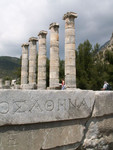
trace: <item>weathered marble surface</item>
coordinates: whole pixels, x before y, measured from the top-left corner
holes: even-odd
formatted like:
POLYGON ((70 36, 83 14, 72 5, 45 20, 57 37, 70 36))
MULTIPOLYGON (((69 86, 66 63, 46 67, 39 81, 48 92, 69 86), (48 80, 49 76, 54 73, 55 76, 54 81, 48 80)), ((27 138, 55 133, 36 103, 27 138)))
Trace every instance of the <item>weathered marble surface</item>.
POLYGON ((29 84, 36 84, 36 69, 37 67, 36 68, 37 54, 37 44, 36 44, 38 40, 36 37, 31 37, 29 40, 29 84))
POLYGON ((64 13, 63 20, 65 20, 65 79, 66 87, 71 88, 76 88, 76 62, 75 64, 76 60, 75 62, 76 58, 75 51, 75 23, 74 19, 77 18, 77 14, 73 12, 67 12, 65 15, 64 13))
POLYGON ((0 150, 50 150, 55 148, 59 150, 61 149, 70 150, 68 149, 73 150, 79 146, 80 141, 81 141, 84 134, 84 129, 85 121, 76 121, 72 120, 74 121, 53 122, 49 123, 25 125, 17 126, 6 126, 0 127, 0 150))
POLYGON ((0 92, 0 150, 96 150, 112 150, 113 146, 113 91, 87 91, 83 90, 55 91, 28 90, 3 90, 3 88, 0 92))
POLYGON ((33 123, 46 122, 57 121, 75 119, 86 118, 90 116, 92 111, 93 106, 95 97, 93 91, 83 91, 79 90, 73 91, 41 91, 33 90, 35 91, 29 90, 4 90, 0 90, 0 125, 10 124, 29 124, 33 123))
POLYGON ((37 74, 38 78, 38 89, 46 89, 46 52, 47 54, 46 50, 47 52, 46 47, 46 39, 47 31, 42 31, 44 30, 40 31, 38 35, 39 39, 39 43, 38 58, 38 70, 37 68, 38 72, 38 76, 37 74))
POLYGON ((51 23, 49 28, 50 30, 50 71, 49 80, 50 78, 49 82, 49 86, 50 88, 59 87, 59 24, 57 23, 51 23))
POLYGON ((112 114, 113 116, 113 92, 109 91, 103 91, 99 92, 99 91, 95 93, 96 99, 93 113, 93 117, 97 117, 106 115, 110 114, 108 115, 112 114))
POLYGON ((25 44, 22 44, 21 48, 22 46, 22 59, 21 72, 21 84, 27 84, 28 82, 28 56, 29 58, 28 53, 29 44, 27 43, 23 43, 25 44))

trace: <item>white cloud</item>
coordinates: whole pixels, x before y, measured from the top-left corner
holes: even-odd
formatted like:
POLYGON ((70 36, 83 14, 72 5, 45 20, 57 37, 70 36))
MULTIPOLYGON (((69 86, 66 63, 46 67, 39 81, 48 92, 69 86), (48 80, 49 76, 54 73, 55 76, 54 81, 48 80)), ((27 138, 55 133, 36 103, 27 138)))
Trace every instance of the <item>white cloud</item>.
POLYGON ((64 22, 62 19, 63 15, 68 11, 78 12, 78 17, 75 24, 76 30, 76 41, 77 47, 80 42, 84 42, 84 40, 89 39, 93 45, 94 44, 98 42, 98 43, 102 44, 107 41, 110 37, 113 30, 113 21, 112 17, 113 11, 112 7, 113 5, 113 1, 109 0, 84 0, 86 1, 80 0, 21 0, 1 0, 0 3, 0 56, 4 55, 17 56, 19 57, 21 54, 21 44, 28 41, 28 39, 32 36, 37 36, 40 30, 46 30, 48 31, 47 42, 47 47, 49 52, 49 24, 53 22, 57 22, 61 25, 59 30, 60 34, 60 54, 62 58, 64 54, 64 22))

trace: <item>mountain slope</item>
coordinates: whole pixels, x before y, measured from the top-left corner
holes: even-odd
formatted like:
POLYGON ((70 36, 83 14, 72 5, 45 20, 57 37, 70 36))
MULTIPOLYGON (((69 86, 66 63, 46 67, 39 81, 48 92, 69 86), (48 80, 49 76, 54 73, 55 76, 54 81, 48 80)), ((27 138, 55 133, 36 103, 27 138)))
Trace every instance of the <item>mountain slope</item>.
POLYGON ((100 51, 102 51, 106 49, 110 42, 110 40, 106 42, 100 47, 100 51))
POLYGON ((0 78, 6 78, 7 77, 12 79, 17 77, 15 76, 17 76, 15 72, 20 68, 20 59, 15 57, 3 56, 1 56, 0 59, 0 78))

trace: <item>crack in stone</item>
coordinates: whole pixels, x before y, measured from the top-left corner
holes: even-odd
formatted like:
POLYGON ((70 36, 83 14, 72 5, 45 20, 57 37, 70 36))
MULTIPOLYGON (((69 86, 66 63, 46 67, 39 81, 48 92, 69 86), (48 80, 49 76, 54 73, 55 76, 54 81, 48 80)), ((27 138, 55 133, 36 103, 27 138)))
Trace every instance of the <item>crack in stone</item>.
POLYGON ((84 135, 80 143, 80 146, 77 148, 77 150, 80 150, 81 146, 82 146, 86 136, 86 134, 88 130, 88 128, 90 124, 89 124, 91 122, 92 115, 94 110, 94 106, 95 106, 95 99, 92 107, 92 110, 90 116, 87 119, 84 126, 86 128, 84 129, 84 135), (88 125, 89 124, 89 125, 88 125))

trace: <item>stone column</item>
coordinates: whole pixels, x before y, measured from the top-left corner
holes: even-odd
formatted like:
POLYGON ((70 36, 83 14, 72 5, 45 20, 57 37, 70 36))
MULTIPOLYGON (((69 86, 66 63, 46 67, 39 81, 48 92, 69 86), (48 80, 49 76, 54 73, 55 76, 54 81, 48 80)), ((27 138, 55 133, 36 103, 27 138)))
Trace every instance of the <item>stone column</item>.
POLYGON ((36 85, 36 64, 37 58, 36 60, 37 56, 37 46, 36 41, 37 43, 38 39, 34 37, 31 37, 29 40, 29 84, 34 85, 36 85))
POLYGON ((74 63, 76 62, 75 58, 76 60, 75 55, 75 26, 74 19, 77 18, 77 14, 73 12, 67 12, 67 14, 64 14, 63 19, 64 21, 65 19, 65 83, 67 88, 76 88, 76 64, 74 63))
POLYGON ((38 89, 46 89, 46 38, 47 32, 45 31, 40 31, 38 35, 39 37, 39 43, 38 58, 38 89))
POLYGON ((50 75, 49 79, 50 77, 49 82, 49 86, 50 88, 54 88, 59 86, 59 24, 57 23, 52 23, 49 28, 50 30, 50 73, 49 77, 50 75))
POLYGON ((21 69, 21 85, 29 83, 28 82, 28 50, 29 44, 28 43, 24 43, 21 47, 22 47, 22 56, 21 69))
POLYGON ((3 87, 3 80, 4 79, 0 78, 0 89, 4 88, 3 87))

